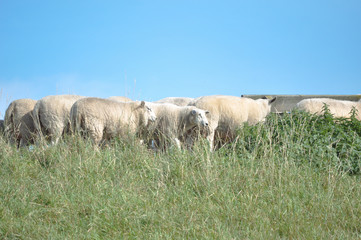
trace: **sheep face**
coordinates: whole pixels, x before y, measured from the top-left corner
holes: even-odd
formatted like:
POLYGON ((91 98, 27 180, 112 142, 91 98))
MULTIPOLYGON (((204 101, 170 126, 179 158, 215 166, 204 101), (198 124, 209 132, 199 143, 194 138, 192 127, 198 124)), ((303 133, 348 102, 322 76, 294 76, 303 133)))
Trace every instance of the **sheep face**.
POLYGON ((140 111, 140 114, 141 122, 143 126, 144 127, 148 126, 149 122, 155 122, 156 120, 156 116, 154 112, 150 107, 146 105, 144 101, 143 100, 138 108, 138 111, 140 111))
POLYGON ((195 125, 205 127, 209 125, 208 120, 206 116, 209 112, 204 110, 198 109, 192 109, 190 113, 190 122, 195 125))
POLYGON ((153 122, 155 122, 157 118, 156 115, 152 109, 153 108, 148 107, 150 106, 144 106, 146 107, 146 111, 148 118, 147 116, 148 120, 148 121, 153 122))
POLYGON ((276 96, 275 98, 269 99, 259 99, 255 100, 263 107, 261 107, 263 114, 263 118, 258 121, 263 122, 266 120, 266 116, 271 112, 271 104, 276 100, 276 96))

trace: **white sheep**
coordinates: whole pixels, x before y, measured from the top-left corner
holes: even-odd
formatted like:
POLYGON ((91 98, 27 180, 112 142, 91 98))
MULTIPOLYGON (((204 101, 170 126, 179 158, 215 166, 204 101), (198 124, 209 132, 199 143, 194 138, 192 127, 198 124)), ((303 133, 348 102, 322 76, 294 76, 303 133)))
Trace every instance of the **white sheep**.
POLYGON ((88 135, 95 144, 98 145, 103 142, 111 139, 117 136, 124 137, 130 134, 135 134, 150 126, 150 122, 154 122, 156 120, 156 116, 150 107, 143 101, 121 102, 113 101, 113 100, 90 97, 81 99, 74 103, 71 109, 71 125, 73 130, 82 132, 88 135))
POLYGON ((153 110, 157 116, 156 122, 154 123, 149 136, 152 139, 156 146, 163 150, 167 148, 169 142, 181 149, 181 142, 184 142, 186 140, 188 131, 189 130, 195 127, 204 127, 208 126, 208 121, 206 116, 209 112, 205 110, 199 109, 193 106, 178 106, 173 104, 167 103, 147 103, 153 110))
POLYGON ((184 97, 166 97, 168 98, 164 98, 154 102, 157 103, 170 103, 179 106, 187 106, 193 99, 194 98, 184 97))
POLYGON ((131 102, 132 100, 130 98, 122 96, 110 96, 112 97, 108 97, 108 99, 116 101, 125 102, 131 102))
POLYGON ((9 139, 10 143, 16 144, 18 147, 25 146, 34 142, 34 131, 35 131, 33 118, 32 116, 32 112, 37 101, 32 99, 19 99, 11 102, 6 111, 4 120, 5 136, 9 139))
POLYGON ((251 125, 264 121, 266 117, 271 111, 271 103, 275 101, 275 98, 271 99, 260 99, 254 100, 250 98, 232 96, 218 95, 214 95, 210 96, 206 96, 200 97, 192 101, 189 105, 197 107, 201 109, 207 109, 210 113, 208 120, 209 120, 209 127, 207 132, 205 133, 209 142, 211 151, 213 150, 215 137, 222 140, 224 142, 232 141, 235 137, 236 130, 240 128, 244 122, 248 122, 251 125))
POLYGON ((304 99, 297 103, 296 108, 297 109, 306 111, 312 113, 317 114, 321 114, 324 106, 325 104, 327 105, 330 112, 334 117, 342 117, 349 118, 351 115, 351 111, 354 106, 357 111, 356 119, 361 120, 361 104, 360 99, 358 102, 342 100, 339 100, 327 98, 311 98, 309 99, 304 99))
POLYGON ((52 144, 56 144, 64 133, 67 132, 70 125, 70 110, 73 104, 78 100, 85 97, 76 95, 50 95, 38 100, 34 108, 33 113, 35 128, 38 135, 41 138, 46 137, 52 144))

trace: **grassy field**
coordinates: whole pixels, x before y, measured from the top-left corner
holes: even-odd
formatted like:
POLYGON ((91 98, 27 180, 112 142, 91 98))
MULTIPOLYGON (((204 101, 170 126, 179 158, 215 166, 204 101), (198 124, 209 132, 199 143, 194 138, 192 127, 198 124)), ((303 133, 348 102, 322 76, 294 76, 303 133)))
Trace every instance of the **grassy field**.
POLYGON ((110 147, 95 151, 89 142, 73 136, 67 136, 60 144, 44 149, 36 147, 31 151, 24 149, 18 150, 0 138, 0 239, 213 239, 361 239, 361 184, 360 180, 361 152, 361 123, 354 119, 339 119, 335 121, 327 112, 321 117, 296 112, 282 116, 270 115, 266 124, 254 126, 245 125, 234 143, 226 146, 213 153, 208 152, 206 142, 198 142, 193 151, 172 149, 167 153, 155 153, 133 141, 123 142, 116 139, 110 147))

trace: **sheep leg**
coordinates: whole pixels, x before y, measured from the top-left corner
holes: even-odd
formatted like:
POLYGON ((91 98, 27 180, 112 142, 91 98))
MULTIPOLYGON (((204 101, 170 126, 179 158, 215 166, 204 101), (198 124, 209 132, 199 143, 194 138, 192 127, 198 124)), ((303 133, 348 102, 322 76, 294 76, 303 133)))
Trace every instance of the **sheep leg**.
POLYGON ((214 148, 214 141, 215 131, 218 126, 218 118, 213 120, 212 119, 211 125, 210 123, 209 127, 206 132, 206 139, 208 140, 209 144, 210 153, 211 152, 213 152, 214 148))
POLYGON ((211 131, 207 136, 207 141, 209 142, 209 146, 210 152, 212 152, 214 147, 214 138, 215 132, 216 131, 212 130, 211 131))
POLYGON ((50 134, 50 139, 51 145, 56 145, 58 143, 61 136, 61 132, 60 132, 56 130, 54 132, 53 130, 50 134))
POLYGON ((88 131, 89 136, 93 142, 94 144, 99 145, 101 142, 103 138, 103 132, 100 127, 97 127, 93 126, 89 128, 88 127, 87 133, 88 131))
POLYGON ((178 138, 174 138, 174 141, 178 149, 181 149, 181 144, 178 138))

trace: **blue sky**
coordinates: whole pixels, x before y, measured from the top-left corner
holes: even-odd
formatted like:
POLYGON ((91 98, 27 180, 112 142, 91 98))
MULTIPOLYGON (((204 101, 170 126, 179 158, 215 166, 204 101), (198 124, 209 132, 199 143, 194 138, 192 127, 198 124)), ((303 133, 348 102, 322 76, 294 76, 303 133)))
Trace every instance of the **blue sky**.
POLYGON ((171 96, 194 97, 217 94, 233 95, 250 94, 361 94, 361 0, 305 0, 301 1, 277 0, 222 1, 200 0, 132 0, 126 1, 106 0, 102 1, 38 0, 0 0, 0 118, 2 118, 10 101, 21 98, 32 98, 37 100, 47 95, 62 94, 73 94, 102 97, 126 95, 131 98, 152 101, 171 96))

